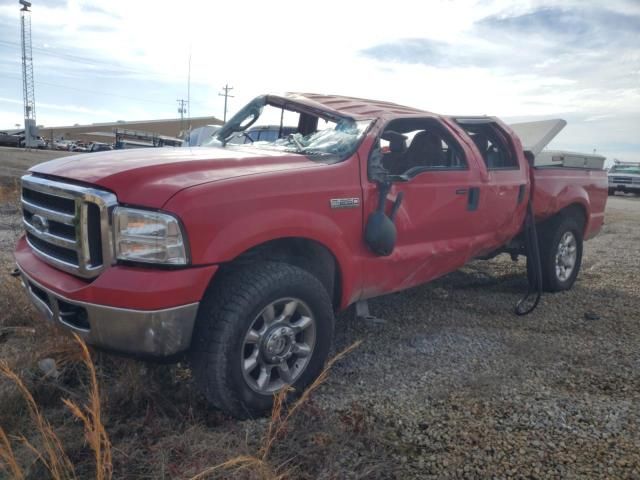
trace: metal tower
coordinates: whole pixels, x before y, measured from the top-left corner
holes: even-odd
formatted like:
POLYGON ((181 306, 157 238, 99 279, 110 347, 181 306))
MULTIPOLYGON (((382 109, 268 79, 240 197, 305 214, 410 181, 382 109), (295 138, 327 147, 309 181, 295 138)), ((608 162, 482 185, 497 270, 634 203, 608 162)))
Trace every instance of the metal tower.
POLYGON ((31 146, 30 138, 38 134, 35 130, 36 122, 35 97, 35 91, 33 67, 31 27, 31 11, 29 10, 31 3, 25 0, 19 0, 19 4, 23 6, 20 11, 21 19, 21 36, 22 58, 23 93, 24 107, 25 129, 25 146, 31 146))

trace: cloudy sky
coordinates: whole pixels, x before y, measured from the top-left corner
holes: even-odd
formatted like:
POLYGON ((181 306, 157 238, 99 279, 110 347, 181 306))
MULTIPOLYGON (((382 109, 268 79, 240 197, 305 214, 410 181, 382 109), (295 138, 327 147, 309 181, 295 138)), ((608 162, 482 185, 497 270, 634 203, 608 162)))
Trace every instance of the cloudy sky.
MULTIPOLYGON (((305 91, 342 94, 393 101, 441 113, 498 115, 510 121, 556 117, 564 118, 570 123, 552 147, 590 152, 594 150, 611 158, 640 161, 640 0, 574 1, 434 0, 430 1, 356 2, 326 0, 312 4, 298 1, 271 2, 246 0, 238 4, 195 0, 191 2, 131 0, 90 1, 70 0, 33 0, 32 23, 38 124, 51 125, 177 117, 177 98, 187 98, 188 59, 191 51, 191 116, 222 115, 223 99, 217 94, 226 82, 234 87, 230 113, 258 94, 266 92, 305 91)), ((19 12, 17 0, 0 0, 0 129, 12 127, 22 119, 19 12)))

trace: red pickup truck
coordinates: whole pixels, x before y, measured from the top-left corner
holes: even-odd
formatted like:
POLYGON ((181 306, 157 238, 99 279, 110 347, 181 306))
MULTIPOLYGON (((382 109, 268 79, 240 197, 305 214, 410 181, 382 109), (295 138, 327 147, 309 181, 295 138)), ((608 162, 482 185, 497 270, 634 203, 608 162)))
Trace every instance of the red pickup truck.
POLYGON ((386 102, 314 94, 262 95, 251 102, 221 128, 208 146, 191 149, 140 149, 67 157, 35 166, 21 181, 25 234, 18 242, 15 254, 19 273, 32 302, 49 320, 76 332, 92 345, 116 351, 165 357, 187 351, 197 380, 210 402, 237 416, 257 415, 270 407, 273 395, 288 384, 302 390, 318 375, 330 350, 335 312, 366 299, 422 284, 452 271, 477 258, 490 258, 498 254, 526 255, 522 231, 530 195, 538 225, 543 285, 549 292, 571 288, 580 268, 583 241, 597 234, 602 227, 607 193, 606 172, 567 168, 532 168, 518 136, 497 118, 443 116, 386 102), (248 127, 279 124, 282 137, 272 141, 234 142, 248 127))

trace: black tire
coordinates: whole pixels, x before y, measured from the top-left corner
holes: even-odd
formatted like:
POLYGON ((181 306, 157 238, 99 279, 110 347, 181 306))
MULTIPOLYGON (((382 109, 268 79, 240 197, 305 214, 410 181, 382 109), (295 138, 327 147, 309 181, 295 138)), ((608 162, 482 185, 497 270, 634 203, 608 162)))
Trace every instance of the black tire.
MULTIPOLYGON (((561 215, 547 221, 538 227, 539 246, 540 250, 543 289, 548 292, 556 292, 570 289, 574 284, 580 270, 583 250, 583 224, 579 220, 572 216, 566 215, 561 215), (576 256, 574 265, 570 275, 564 279, 560 278, 556 271, 556 255, 560 246, 560 242, 567 233, 571 234, 575 240, 575 250, 576 256)), ((530 261, 527 259, 527 271, 530 279, 532 266, 530 261)))
POLYGON ((608 191, 608 195, 611 196, 615 195, 616 189, 614 188, 609 188, 608 191))
POLYGON ((308 362, 293 384, 294 395, 304 390, 320 373, 328 356, 333 338, 334 318, 331 301, 321 282, 314 276, 305 270, 288 264, 276 262, 262 262, 238 267, 225 275, 210 287, 200 307, 194 331, 190 358, 196 382, 207 398, 213 405, 238 418, 248 418, 262 415, 271 409, 275 395, 258 393, 248 383, 242 365, 245 348, 245 336, 266 307, 281 298, 293 298, 301 300, 310 311, 315 321, 314 345, 308 362))

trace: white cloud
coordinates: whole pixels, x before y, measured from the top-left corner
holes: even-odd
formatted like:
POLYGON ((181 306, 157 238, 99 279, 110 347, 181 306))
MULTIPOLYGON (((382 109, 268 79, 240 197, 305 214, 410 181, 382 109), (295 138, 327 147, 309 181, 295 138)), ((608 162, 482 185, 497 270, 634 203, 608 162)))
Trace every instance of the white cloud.
MULTIPOLYGON (((289 0, 275 3, 248 0, 231 8, 205 0, 185 2, 113 0, 109 2, 71 0, 58 6, 37 4, 33 7, 33 32, 36 66, 38 124, 73 123, 170 116, 176 115, 176 98, 186 98, 188 57, 191 51, 192 115, 222 115, 222 98, 217 94, 227 81, 235 87, 229 108, 233 111, 254 96, 269 91, 317 91, 389 100, 443 113, 487 114, 512 117, 565 116, 572 120, 564 134, 568 144, 593 148, 592 144, 608 145, 612 153, 624 150, 626 157, 640 156, 640 145, 622 148, 640 139, 640 47, 613 43, 606 48, 589 48, 577 44, 566 54, 560 38, 534 31, 527 34, 502 28, 480 32, 481 19, 523 16, 545 7, 557 8, 557 1, 464 0, 448 1, 349 2, 332 0, 312 5, 289 0), (365 49, 405 39, 422 39, 449 47, 437 64, 415 64, 377 60, 362 54, 365 49), (625 139, 608 129, 624 125, 625 139)), ((610 0, 606 6, 609 11, 633 18, 640 15, 640 4, 633 0, 610 0)), ((0 5, 0 27, 17 34, 18 8, 14 5, 0 5)), ((5 81, 12 93, 19 90, 19 58, 8 55, 1 65, 10 69, 5 81)), ((562 3, 563 10, 579 12, 602 8, 602 2, 567 0, 562 3)), ((0 126, 21 116, 20 106, 1 102, 0 126)), ((2 34, 1 39, 19 39, 2 34)))

